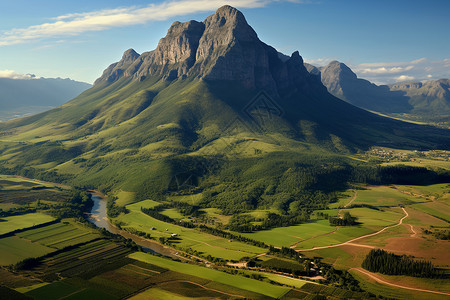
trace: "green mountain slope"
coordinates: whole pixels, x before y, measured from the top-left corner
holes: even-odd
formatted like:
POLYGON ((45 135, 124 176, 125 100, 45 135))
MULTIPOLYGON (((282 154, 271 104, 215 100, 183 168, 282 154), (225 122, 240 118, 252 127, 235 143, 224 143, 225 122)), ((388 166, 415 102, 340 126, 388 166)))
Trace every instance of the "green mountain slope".
POLYGON ((31 117, 0 124, 0 164, 2 171, 49 178, 57 174, 73 184, 136 192, 136 199, 164 199, 167 192, 194 193, 202 192, 204 205, 219 207, 228 213, 261 207, 275 206, 287 212, 307 207, 320 207, 332 197, 331 192, 344 187, 354 175, 355 161, 348 157, 349 153, 365 150, 374 145, 416 149, 435 148, 447 149, 450 144, 448 131, 406 123, 378 116, 355 107, 329 94, 318 78, 308 73, 297 51, 287 60, 281 61, 276 50, 260 41, 241 13, 232 7, 224 6, 203 22, 174 23, 155 50, 140 55, 131 50, 126 51, 121 61, 110 66, 92 88, 71 101, 53 110, 31 117))

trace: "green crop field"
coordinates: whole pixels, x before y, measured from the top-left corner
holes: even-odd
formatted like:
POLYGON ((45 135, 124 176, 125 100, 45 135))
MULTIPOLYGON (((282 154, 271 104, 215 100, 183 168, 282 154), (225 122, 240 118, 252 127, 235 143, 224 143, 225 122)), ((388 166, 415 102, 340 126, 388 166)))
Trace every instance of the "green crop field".
POLYGON ((165 268, 186 274, 195 276, 215 281, 242 289, 266 295, 275 298, 279 298, 290 290, 289 288, 279 286, 275 286, 268 283, 229 274, 195 265, 186 264, 169 260, 144 253, 140 252, 129 254, 129 257, 138 260, 159 266, 165 268))
POLYGON ((55 282, 33 290, 26 293, 26 295, 31 297, 37 300, 58 299, 69 295, 76 292, 79 288, 63 282, 55 282))
POLYGON ((116 204, 121 206, 125 206, 134 202, 135 194, 134 192, 129 192, 121 190, 117 194, 118 199, 116 200, 116 204))
POLYGON ((178 234, 177 239, 175 244, 182 249, 190 248, 206 255, 233 260, 238 260, 243 257, 248 256, 254 256, 266 252, 264 249, 236 241, 230 242, 226 239, 201 232, 197 230, 181 227, 155 219, 139 211, 131 211, 130 213, 119 216, 116 220, 122 223, 122 228, 141 231, 150 233, 152 237, 164 237, 169 238, 172 233, 178 234))
POLYGON ((13 236, 0 239, 0 265, 7 265, 14 264, 24 259, 34 257, 38 257, 55 251, 55 249, 49 248, 39 244, 35 243, 29 241, 16 236, 13 236))
POLYGON ((351 274, 359 281, 362 287, 367 291, 372 293, 376 295, 381 295, 384 297, 395 299, 402 299, 409 300, 407 299, 422 300, 441 300, 446 298, 441 295, 436 294, 417 291, 413 291, 405 289, 401 289, 396 287, 392 287, 384 284, 382 284, 370 279, 365 275, 355 270, 350 270, 351 274))
POLYGON ((357 222, 362 223, 362 226, 370 228, 376 230, 386 226, 392 225, 398 222, 404 215, 400 208, 379 210, 376 210, 368 208, 354 208, 350 209, 346 209, 342 210, 342 214, 347 211, 353 216, 358 217, 357 222))
POLYGON ((307 240, 298 244, 296 248, 297 250, 306 249, 310 249, 315 247, 319 247, 332 245, 342 243, 357 237, 374 232, 374 231, 367 228, 356 226, 350 226, 348 227, 340 227, 337 231, 330 234, 307 240))
POLYGON ((416 197, 411 195, 407 195, 391 187, 385 186, 381 186, 377 187, 370 187, 365 190, 357 190, 357 196, 353 204, 366 204, 378 206, 398 206, 402 204, 408 204, 412 202, 422 202, 425 200, 420 197, 416 197))
POLYGON ((40 213, 29 213, 31 214, 12 216, 1 218, 0 227, 0 234, 4 234, 10 232, 20 229, 22 229, 49 222, 54 220, 54 218, 48 215, 40 213))
POLYGON ((193 299, 190 297, 182 296, 172 292, 163 289, 157 288, 150 288, 141 293, 131 297, 130 300, 145 300, 149 299, 166 300, 164 299, 180 300, 193 299))
POLYGON ((132 211, 140 211, 141 207, 144 208, 152 208, 156 206, 160 205, 160 203, 152 200, 145 200, 132 204, 127 205, 126 208, 132 211))
POLYGON ((185 218, 182 214, 178 212, 178 210, 174 208, 169 208, 171 209, 165 209, 162 211, 160 213, 169 217, 173 219, 183 219, 185 218))
POLYGON ((92 229, 89 229, 80 225, 76 225, 68 223, 58 223, 35 229, 29 230, 16 234, 21 237, 46 246, 54 248, 61 249, 68 246, 72 246, 77 244, 86 242, 94 239, 100 237, 99 233, 94 233, 92 229))
POLYGON ((320 220, 318 221, 310 222, 294 226, 284 227, 275 228, 270 230, 259 231, 251 233, 244 233, 241 235, 257 240, 262 241, 268 244, 278 246, 289 246, 297 242, 328 233, 334 231, 335 227, 330 226, 328 220, 320 220))
POLYGON ((439 202, 436 201, 432 202, 410 205, 414 208, 422 211, 436 217, 448 221, 446 222, 450 222, 450 206, 442 202, 439 202))

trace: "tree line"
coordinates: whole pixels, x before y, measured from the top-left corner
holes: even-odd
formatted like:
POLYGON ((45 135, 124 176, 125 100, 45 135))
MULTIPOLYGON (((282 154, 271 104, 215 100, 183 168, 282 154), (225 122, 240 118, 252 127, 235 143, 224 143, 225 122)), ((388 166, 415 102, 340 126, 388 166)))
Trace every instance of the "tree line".
POLYGON ((368 253, 361 266, 371 272, 377 272, 388 275, 405 275, 417 277, 424 277, 431 278, 440 276, 442 274, 431 262, 423 260, 414 260, 412 257, 404 255, 397 255, 393 253, 390 253, 381 249, 373 249, 368 253))

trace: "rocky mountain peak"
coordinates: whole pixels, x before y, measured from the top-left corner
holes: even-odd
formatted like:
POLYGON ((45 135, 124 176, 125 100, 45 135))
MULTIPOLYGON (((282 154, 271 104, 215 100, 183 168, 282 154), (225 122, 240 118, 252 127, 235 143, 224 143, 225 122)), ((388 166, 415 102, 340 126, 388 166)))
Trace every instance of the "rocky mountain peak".
POLYGON ((158 76, 168 81, 186 77, 199 78, 205 80, 236 81, 248 88, 261 89, 277 97, 279 88, 285 89, 289 86, 305 86, 308 82, 307 78, 311 76, 304 67, 303 60, 298 51, 294 52, 291 57, 280 59, 278 52, 273 48, 260 41, 256 33, 246 20, 243 14, 235 8, 225 5, 209 16, 203 22, 191 21, 183 23, 175 22, 171 25, 165 37, 160 40, 155 50, 139 55, 132 49, 126 51, 119 62, 111 65, 95 83, 104 81, 112 82, 123 77, 131 77, 136 80, 142 81, 151 76, 158 76))
POLYGON ((346 65, 344 63, 337 61, 332 61, 326 66, 321 70, 322 74, 326 73, 333 74, 336 76, 346 76, 352 78, 357 78, 356 74, 346 65))
POLYGON ((124 62, 133 62, 140 56, 134 49, 130 48, 131 49, 126 50, 123 55, 121 61, 124 62))

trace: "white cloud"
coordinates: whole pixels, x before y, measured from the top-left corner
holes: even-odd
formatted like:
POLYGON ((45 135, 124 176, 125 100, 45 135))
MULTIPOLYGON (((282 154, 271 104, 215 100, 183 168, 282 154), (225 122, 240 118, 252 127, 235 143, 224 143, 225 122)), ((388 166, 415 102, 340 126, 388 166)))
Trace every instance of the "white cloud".
POLYGON ((304 58, 304 62, 314 65, 319 67, 324 66, 335 60, 338 60, 335 58, 330 58, 324 57, 326 58, 310 59, 304 58))
POLYGON ((172 17, 202 12, 213 11, 226 4, 240 8, 251 8, 262 7, 277 0, 229 0, 225 1, 221 0, 177 0, 175 1, 166 1, 159 4, 152 4, 142 7, 133 6, 82 13, 78 13, 63 15, 53 18, 54 22, 45 23, 24 28, 17 28, 4 32, 0 36, 0 46, 5 46, 30 42, 41 39, 79 35, 85 32, 106 30, 110 28, 128 26, 146 23, 152 21, 166 20, 172 17))
MULTIPOLYGON (((403 81, 418 81, 435 80, 443 78, 450 78, 450 58, 435 61, 427 58, 420 58, 412 61, 396 62, 376 62, 356 64, 344 61, 342 62, 349 66, 357 75, 360 78, 368 80, 378 85, 384 84, 388 84, 403 81)), ((321 58, 317 59, 305 59, 306 62, 316 66, 324 66, 334 60, 341 61, 337 58, 321 58)))
POLYGON ((12 70, 0 70, 0 78, 19 79, 35 79, 37 78, 35 75, 31 74, 24 74, 18 73, 12 70))
POLYGON ((375 83, 381 83, 386 84, 403 81, 419 81, 444 78, 450 78, 450 59, 448 58, 441 60, 434 61, 427 58, 422 58, 411 61, 397 62, 378 62, 370 63, 352 64, 348 66, 361 78, 363 78, 375 83))
POLYGON ((358 72, 359 72, 363 74, 393 74, 400 73, 411 70, 415 67, 410 65, 411 66, 403 67, 398 67, 400 66, 394 67, 389 67, 369 68, 364 68, 356 70, 353 71, 358 72))
POLYGON ((403 75, 401 75, 395 78, 396 82, 398 82, 413 81, 415 78, 413 76, 403 75))

